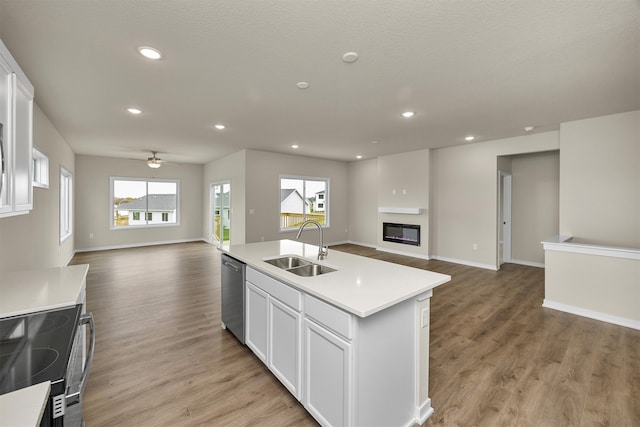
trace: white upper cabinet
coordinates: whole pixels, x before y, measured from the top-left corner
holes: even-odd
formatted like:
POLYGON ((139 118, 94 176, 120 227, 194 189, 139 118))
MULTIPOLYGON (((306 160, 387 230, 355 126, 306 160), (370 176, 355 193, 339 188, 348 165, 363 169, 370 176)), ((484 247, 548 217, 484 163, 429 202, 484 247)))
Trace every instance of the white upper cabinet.
POLYGON ((32 195, 33 101, 34 97, 34 88, 0 39, 0 124, 2 124, 2 186, 0 196, 0 217, 27 213, 33 208, 32 195))

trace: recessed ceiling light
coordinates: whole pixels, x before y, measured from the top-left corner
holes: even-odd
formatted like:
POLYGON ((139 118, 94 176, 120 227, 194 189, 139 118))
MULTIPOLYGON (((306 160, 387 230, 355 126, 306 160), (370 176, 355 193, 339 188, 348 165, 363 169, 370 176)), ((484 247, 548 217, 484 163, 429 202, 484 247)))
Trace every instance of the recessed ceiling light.
POLYGON ((213 126, 215 127, 215 128, 219 130, 223 130, 227 127, 223 124, 217 124, 213 126))
POLYGON ((295 144, 294 144, 290 146, 292 147, 291 148, 295 149, 299 148, 299 145, 295 144))
POLYGON ((358 155, 357 154, 356 159, 361 159, 364 157, 362 155, 358 155))
POLYGON ((138 47, 138 52, 145 57, 149 59, 156 60, 162 59, 162 55, 160 51, 154 48, 146 46, 140 46, 142 47, 138 47))
POLYGON ((309 83, 305 81, 301 81, 296 84, 296 86, 300 89, 307 89, 309 87, 309 83))
POLYGON ((471 141, 475 139, 475 137, 470 135, 470 136, 465 137, 466 142, 467 141, 471 141))
POLYGON ((533 126, 528 126, 524 127, 524 129, 526 132, 530 132, 534 130, 535 127, 533 126))
POLYGON ((343 55, 343 61, 347 63, 352 63, 356 61, 358 61, 357 60, 359 56, 356 52, 348 52, 343 55))
POLYGON ((143 111, 137 108, 131 107, 126 109, 130 113, 135 115, 143 113, 141 112, 143 111))
POLYGON ((402 115, 405 118, 410 118, 414 116, 415 114, 415 112, 411 111, 405 111, 407 112, 403 112, 402 115))

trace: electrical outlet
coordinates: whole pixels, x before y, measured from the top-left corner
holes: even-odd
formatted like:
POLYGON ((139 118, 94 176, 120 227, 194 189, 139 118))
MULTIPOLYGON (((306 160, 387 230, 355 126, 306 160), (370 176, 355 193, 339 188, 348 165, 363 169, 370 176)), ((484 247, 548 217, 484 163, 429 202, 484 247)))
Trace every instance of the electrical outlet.
POLYGON ((90 239, 93 239, 94 238, 94 234, 92 233, 90 233, 89 236, 90 239))
POLYGON ((427 308, 423 308, 421 311, 421 327, 423 328, 427 328, 429 325, 429 309, 427 308))
POLYGON ((478 249, 478 245, 479 244, 475 243, 472 245, 472 249, 475 251, 479 250, 478 249))

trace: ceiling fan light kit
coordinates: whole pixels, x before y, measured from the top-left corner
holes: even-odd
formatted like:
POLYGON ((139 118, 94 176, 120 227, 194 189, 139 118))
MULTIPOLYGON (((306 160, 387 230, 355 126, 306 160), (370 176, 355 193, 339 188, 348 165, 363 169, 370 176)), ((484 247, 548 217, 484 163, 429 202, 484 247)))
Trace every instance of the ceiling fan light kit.
POLYGON ((160 158, 156 157, 156 152, 152 152, 153 156, 148 158, 147 165, 151 168, 156 169, 161 167, 162 160, 160 158))

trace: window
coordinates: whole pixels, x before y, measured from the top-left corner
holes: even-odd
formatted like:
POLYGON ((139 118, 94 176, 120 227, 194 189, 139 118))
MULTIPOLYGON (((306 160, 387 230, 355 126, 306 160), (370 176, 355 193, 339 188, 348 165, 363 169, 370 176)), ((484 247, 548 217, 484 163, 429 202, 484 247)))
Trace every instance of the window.
POLYGON ((72 219, 73 205, 72 194, 73 196, 72 187, 72 174, 62 166, 60 169, 60 231, 59 229, 60 237, 60 244, 72 235, 72 219))
POLYGON ((315 220, 323 226, 329 227, 329 212, 328 208, 329 178, 310 178, 302 177, 280 176, 280 230, 287 230, 296 229, 300 224, 306 220, 315 220))
POLYGON ((168 180, 110 177, 110 205, 111 229, 122 229, 142 227, 174 226, 179 224, 179 180, 168 180))
POLYGON ((49 161, 47 156, 36 148, 33 146, 32 153, 32 160, 33 186, 48 189, 49 187, 49 161))

